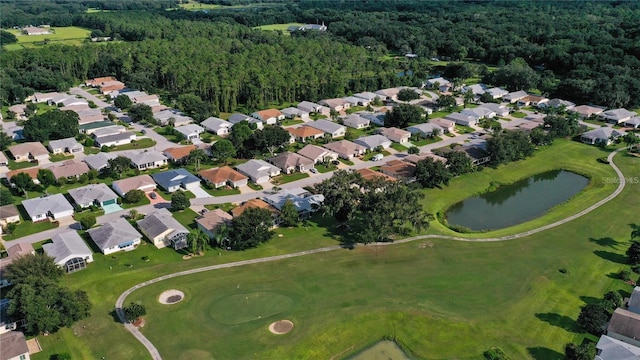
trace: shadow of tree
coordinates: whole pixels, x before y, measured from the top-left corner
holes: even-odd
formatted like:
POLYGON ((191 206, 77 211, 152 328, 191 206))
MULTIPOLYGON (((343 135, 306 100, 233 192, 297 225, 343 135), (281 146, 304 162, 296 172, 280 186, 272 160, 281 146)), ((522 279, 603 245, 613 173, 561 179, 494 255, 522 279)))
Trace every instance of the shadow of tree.
POLYGON ((557 351, 542 347, 534 347, 532 348, 528 348, 527 350, 532 357, 537 360, 547 360, 564 359, 564 354, 557 352, 557 351))
POLYGON ((539 319, 552 325, 571 332, 576 332, 580 330, 575 320, 567 316, 562 315, 554 313, 536 313, 535 316, 539 319))
POLYGON ((597 244, 604 247, 616 248, 616 247, 621 243, 616 240, 610 237, 604 237, 596 239, 594 238, 589 238, 589 241, 597 244))
POLYGON ((109 312, 109 314, 116 323, 121 323, 120 318, 119 318, 115 309, 113 309, 113 310, 109 312))
POLYGON ((603 259, 611 261, 615 263, 624 264, 628 263, 627 262, 627 257, 624 255, 612 252, 606 251, 596 250, 595 249, 594 254, 602 258, 603 259))
POLYGON ((606 275, 608 277, 612 279, 618 279, 618 280, 622 278, 620 277, 619 273, 610 273, 606 275))
POLYGON ((602 301, 603 300, 598 298, 587 296, 580 296, 580 299, 586 304, 593 304, 598 303, 602 301))

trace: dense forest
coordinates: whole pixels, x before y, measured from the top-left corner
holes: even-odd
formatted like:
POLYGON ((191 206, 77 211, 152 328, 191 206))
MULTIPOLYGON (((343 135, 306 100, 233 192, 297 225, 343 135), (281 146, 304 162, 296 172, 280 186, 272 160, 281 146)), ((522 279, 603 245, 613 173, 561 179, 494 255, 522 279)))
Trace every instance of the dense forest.
POLYGON ((133 87, 160 93, 169 101, 184 93, 193 93, 223 112, 242 107, 251 110, 275 103, 311 100, 398 85, 417 85, 427 77, 447 69, 431 68, 428 59, 462 60, 499 66, 493 74, 478 66, 470 75, 509 89, 535 88, 550 96, 556 96, 582 103, 593 103, 616 107, 637 107, 640 103, 640 6, 637 2, 458 2, 390 0, 368 1, 277 0, 261 2, 263 6, 236 7, 248 3, 243 0, 210 0, 202 2, 236 6, 204 11, 164 10, 175 6, 180 1, 48 1, 50 11, 42 12, 44 2, 20 2, 5 0, 1 5, 3 27, 36 23, 44 16, 49 16, 53 26, 77 25, 123 41, 103 46, 64 47, 50 46, 35 50, 3 51, 0 96, 4 103, 16 102, 34 90, 62 89, 79 80, 94 76, 115 75, 133 87), (257 25, 293 22, 324 23, 330 28, 326 33, 296 31, 291 36, 251 29, 257 25), (387 57, 389 53, 419 55, 417 60, 400 64, 387 57), (85 13, 87 7, 122 10, 115 12, 85 13), (413 75, 398 77, 397 72, 411 69, 413 75), (515 77, 526 78, 517 83, 508 80, 515 77))

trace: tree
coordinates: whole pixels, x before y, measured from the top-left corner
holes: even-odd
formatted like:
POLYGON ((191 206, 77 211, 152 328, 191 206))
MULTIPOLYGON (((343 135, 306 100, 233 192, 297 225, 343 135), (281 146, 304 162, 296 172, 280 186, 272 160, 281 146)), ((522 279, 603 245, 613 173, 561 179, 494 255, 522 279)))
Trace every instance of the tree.
POLYGON ((0 131, 0 151, 4 151, 5 150, 10 146, 13 141, 13 138, 5 133, 4 131, 0 131))
POLYGON ((334 121, 336 121, 338 118, 340 114, 337 110, 333 109, 330 109, 330 118, 334 121))
POLYGON ((487 151, 491 158, 491 162, 497 165, 526 158, 532 155, 535 149, 529 138, 525 133, 518 131, 506 131, 495 134, 487 140, 487 151))
POLYGON ((21 172, 11 177, 10 182, 13 183, 20 192, 21 193, 26 194, 26 192, 32 190, 36 188, 36 186, 31 177, 26 173, 21 172))
POLYGON ((552 143, 553 139, 543 128, 539 126, 540 127, 533 128, 529 134, 529 137, 531 141, 531 143, 537 146, 546 145, 548 145, 552 143))
POLYGON ((57 109, 32 117, 29 121, 25 122, 23 131, 26 138, 31 141, 43 142, 49 140, 54 140, 72 137, 76 137, 79 133, 79 118, 78 114, 72 111, 62 111, 58 109, 57 109))
POLYGON ((229 233, 229 246, 234 250, 243 250, 255 247, 260 244, 269 241, 273 235, 270 229, 273 224, 273 219, 272 214, 269 210, 260 208, 247 208, 240 216, 234 217, 231 221, 231 227, 232 229, 229 233))
POLYGON ((524 59, 520 58, 516 58, 507 65, 502 67, 493 73, 487 74, 483 80, 486 83, 491 83, 497 85, 504 85, 508 89, 512 91, 525 90, 536 87, 540 80, 540 76, 530 67, 524 59))
POLYGON ((141 190, 138 189, 134 189, 129 191, 125 194, 124 198, 126 202, 132 204, 137 203, 142 200, 145 196, 145 192, 141 190))
POLYGON ((139 216, 139 212, 135 209, 131 209, 127 215, 127 217, 131 220, 135 221, 137 220, 139 216))
POLYGON ((586 331, 595 335, 600 335, 604 331, 605 327, 609 320, 609 313, 606 307, 603 304, 598 303, 594 304, 588 304, 583 307, 577 320, 579 326, 586 331))
POLYGON ((180 211, 185 209, 189 207, 190 206, 190 202, 185 193, 181 191, 179 191, 172 195, 171 200, 171 210, 174 211, 180 211))
POLYGON ((480 101, 483 103, 496 103, 499 102, 495 99, 493 97, 489 92, 484 92, 484 93, 480 95, 480 101))
POLYGON ((393 107, 391 111, 387 112, 384 118, 384 122, 386 127, 394 127, 403 128, 407 127, 411 123, 419 123, 423 122, 423 116, 424 112, 419 106, 407 104, 400 104, 393 107))
MULTIPOLYGON (((188 156, 187 160, 189 164, 195 164, 195 170, 198 171, 199 169, 199 165, 209 159, 209 157, 203 149, 197 148, 192 150, 191 150, 188 156)), ((219 141, 227 141, 223 139, 219 141)))
POLYGON ((470 158, 465 152, 461 151, 452 151, 444 154, 443 157, 447 159, 447 167, 452 176, 457 176, 465 174, 474 171, 474 166, 470 158))
POLYGON ((206 234, 204 234, 199 228, 195 231, 191 231, 187 237, 188 245, 192 253, 196 254, 204 252, 205 247, 207 243, 208 237, 206 234))
POLYGON ((146 308, 141 304, 131 302, 129 305, 122 308, 125 318, 126 321, 130 323, 135 321, 145 315, 146 315, 146 308))
POLYGON ((85 215, 79 221, 82 227, 82 228, 86 230, 91 228, 95 225, 97 221, 95 216, 93 215, 85 215))
POLYGON ((280 215, 281 225, 287 227, 293 227, 298 225, 299 217, 298 211, 294 203, 288 198, 283 205, 281 209, 280 215))
POLYGON ((397 96, 398 100, 407 102, 413 100, 418 99, 420 98, 420 94, 419 94, 415 91, 412 89, 408 88, 404 88, 399 91, 397 96))
POLYGON ((198 123, 204 120, 208 117, 210 113, 214 112, 212 108, 197 95, 190 93, 186 94, 182 94, 178 96, 177 103, 179 109, 183 111, 188 115, 194 118, 198 123))
POLYGON ((248 121, 242 121, 235 124, 231 127, 231 132, 228 139, 231 141, 235 149, 239 152, 243 151, 245 141, 250 138, 253 132, 250 127, 248 121))
POLYGON ((0 206, 8 205, 13 203, 13 196, 10 190, 4 188, 0 188, 0 206))
POLYGON ((464 105, 465 107, 469 104, 475 101, 475 95, 472 90, 467 90, 463 95, 464 105))
POLYGON ((226 164, 228 159, 235 157, 237 153, 236 149, 231 141, 225 139, 221 139, 215 143, 211 147, 211 152, 212 158, 216 159, 219 163, 226 164))
POLYGON ((50 258, 44 255, 37 254, 35 255, 29 255, 21 256, 19 260, 13 261, 8 265, 3 276, 8 281, 13 284, 27 283, 36 281, 47 281, 56 282, 62 278, 64 271, 56 265, 52 258, 50 258))
POLYGON ((565 360, 593 360, 596 354, 596 350, 593 342, 583 342, 580 346, 573 343, 566 344, 565 349, 565 360))
POLYGON ((154 122, 153 113, 151 107, 145 104, 135 104, 131 105, 128 111, 129 116, 132 122, 154 122))
POLYGON ((420 148, 416 146, 412 146, 408 148, 408 153, 411 154, 419 154, 420 152, 420 148))
POLYGON ((640 241, 632 241, 631 245, 630 246, 626 252, 627 257, 628 256, 629 260, 628 260, 631 265, 635 265, 640 264, 640 241))
POLYGON ((623 142, 627 145, 627 149, 631 149, 632 147, 640 142, 640 140, 636 134, 631 132, 627 132, 622 139, 623 142))
POLYGON ((337 170, 331 178, 327 179, 316 185, 316 190, 325 197, 322 208, 324 216, 334 216, 338 222, 345 222, 353 219, 356 213, 358 204, 362 196, 362 194, 357 186, 352 186, 362 183, 362 178, 358 173, 344 170, 337 170))
POLYGON ((222 247, 225 241, 228 241, 229 235, 231 228, 228 222, 224 222, 216 227, 214 235, 210 240, 210 246, 222 247))
POLYGON ((47 169, 40 169, 37 174, 37 178, 40 183, 45 189, 52 185, 55 185, 57 182, 55 176, 51 170, 47 169))
POLYGON ((244 144, 245 149, 253 151, 262 154, 268 151, 273 156, 276 149, 285 145, 288 144, 291 137, 290 133, 281 127, 271 125, 267 125, 261 130, 256 131, 252 135, 244 144))
POLYGON ((615 310, 617 308, 622 306, 623 304, 623 298, 621 294, 617 291, 608 291, 603 297, 603 305, 611 312, 615 310))
POLYGON ((490 349, 485 351, 483 355, 486 360, 508 360, 510 359, 501 348, 497 347, 491 347, 490 349))
POLYGON ((118 96, 114 99, 114 105, 120 109, 125 110, 129 109, 133 104, 132 100, 127 95, 123 94, 118 96))
POLYGON ((569 115, 570 116, 554 115, 547 115, 544 120, 544 126, 549 129, 548 132, 549 136, 553 138, 557 138, 572 137, 578 134, 580 130, 580 126, 576 117, 569 115))
POLYGON ((440 108, 452 108, 456 106, 456 100, 454 96, 450 95, 444 95, 439 97, 436 101, 437 106, 440 108))
POLYGON ((99 175, 99 174, 98 170, 94 169, 90 169, 88 173, 87 174, 89 180, 91 180, 96 179, 99 175))
POLYGON ((107 161, 107 167, 103 170, 107 176, 116 179, 120 179, 125 171, 132 167, 132 163, 130 159, 126 157, 122 156, 118 156, 114 158, 107 161))
POLYGON ((427 158, 417 162, 414 175, 417 181, 424 187, 432 188, 440 185, 441 184, 448 185, 449 181, 451 178, 451 173, 441 161, 436 161, 431 158, 427 158))

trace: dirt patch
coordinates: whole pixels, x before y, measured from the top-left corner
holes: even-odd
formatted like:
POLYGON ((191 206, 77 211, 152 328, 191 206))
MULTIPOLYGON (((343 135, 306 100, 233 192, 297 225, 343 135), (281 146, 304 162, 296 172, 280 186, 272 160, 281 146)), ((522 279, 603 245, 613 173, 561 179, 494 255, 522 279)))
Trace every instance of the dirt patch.
POLYGON ((145 322, 144 318, 141 317, 137 319, 131 324, 137 328, 141 328, 144 327, 145 323, 145 322))
POLYGON ((269 325, 269 331, 274 334, 280 335, 285 334, 289 332, 293 329, 294 323, 289 320, 280 320, 275 322, 274 322, 269 325))
POLYGON ((168 305, 173 304, 174 304, 183 300, 184 298, 184 293, 181 291, 173 289, 165 291, 164 292, 160 294, 158 301, 162 304, 168 305))

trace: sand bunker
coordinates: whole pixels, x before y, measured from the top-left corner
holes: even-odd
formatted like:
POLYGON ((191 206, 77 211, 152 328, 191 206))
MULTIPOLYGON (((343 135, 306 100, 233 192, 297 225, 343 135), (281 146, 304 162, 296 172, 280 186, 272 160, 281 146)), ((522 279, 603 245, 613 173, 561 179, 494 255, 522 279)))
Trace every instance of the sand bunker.
POLYGON ((269 326, 269 331, 274 334, 281 335, 281 334, 285 334, 291 331, 294 325, 291 321, 287 320, 281 320, 271 323, 269 326))
POLYGON ((160 294, 158 301, 162 304, 168 305, 170 304, 174 304, 183 300, 184 298, 184 293, 181 291, 173 289, 165 291, 164 292, 160 294))

